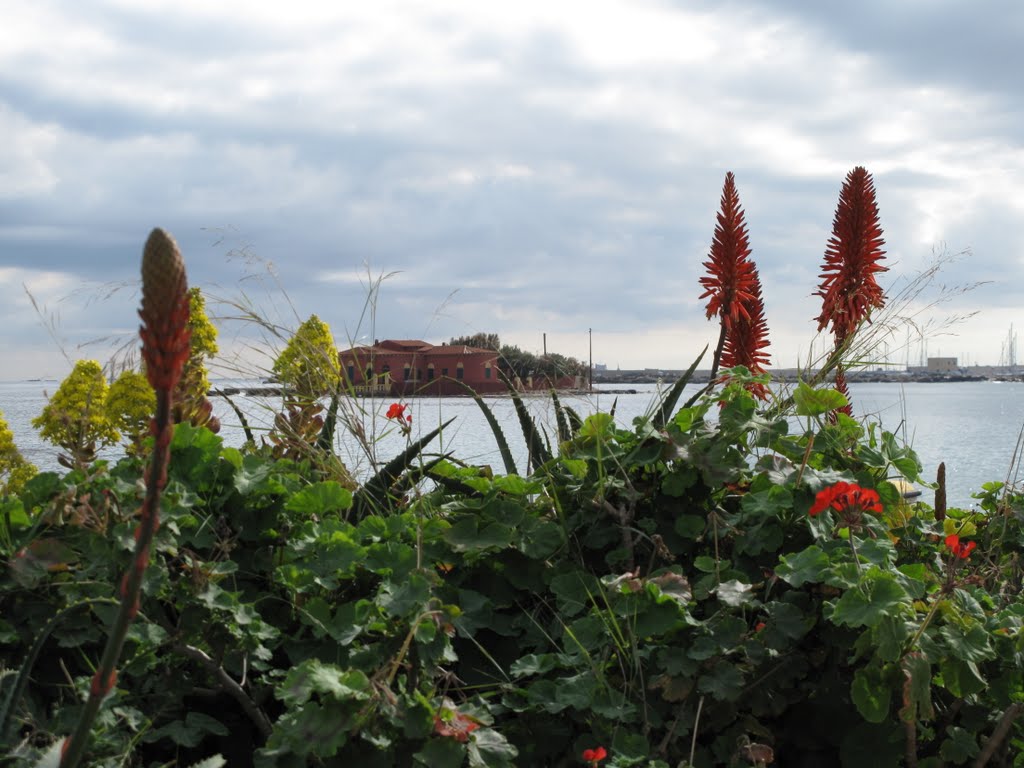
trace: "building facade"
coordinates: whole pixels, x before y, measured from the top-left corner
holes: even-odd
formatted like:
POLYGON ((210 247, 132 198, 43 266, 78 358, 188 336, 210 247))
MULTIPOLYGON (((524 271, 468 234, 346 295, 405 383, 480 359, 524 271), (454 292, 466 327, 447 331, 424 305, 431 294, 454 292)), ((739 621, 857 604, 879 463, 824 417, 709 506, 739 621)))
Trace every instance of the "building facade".
POLYGON ((457 345, 433 345, 421 340, 376 340, 373 345, 348 349, 338 352, 341 371, 347 382, 358 392, 399 397, 413 395, 466 395, 463 383, 479 393, 503 392, 506 388, 498 375, 498 353, 493 350, 457 345))

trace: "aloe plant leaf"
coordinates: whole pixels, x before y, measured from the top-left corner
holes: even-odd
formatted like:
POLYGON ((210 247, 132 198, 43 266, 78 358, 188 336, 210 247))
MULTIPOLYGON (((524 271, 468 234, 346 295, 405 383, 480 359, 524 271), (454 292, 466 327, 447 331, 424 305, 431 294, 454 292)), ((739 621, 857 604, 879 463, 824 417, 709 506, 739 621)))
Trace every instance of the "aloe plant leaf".
POLYGON ((337 414, 344 385, 344 378, 341 378, 333 393, 329 407, 324 419, 324 422, 316 442, 316 448, 321 451, 327 453, 332 453, 333 444, 337 421, 337 414))
POLYGON ((529 452, 529 460, 532 471, 536 472, 552 458, 550 452, 545 446, 535 422, 529 413, 519 394, 505 374, 499 371, 499 375, 508 388, 529 452))
POLYGON ((556 390, 552 389, 551 394, 555 414, 558 433, 558 439, 561 444, 572 439, 572 433, 567 416, 558 396, 556 390))
POLYGON ((506 474, 517 475, 518 471, 506 438, 502 429, 493 412, 473 388, 461 381, 456 381, 475 401, 481 410, 495 438, 504 466, 506 474))
POLYGON ((420 439, 412 443, 401 453, 385 465, 353 495, 353 513, 357 519, 384 507, 390 489, 412 465, 414 460, 432 440, 454 421, 453 417, 420 439))
MULTIPOLYGON (((654 414, 653 425, 657 430, 662 430, 675 409, 676 404, 685 387, 690 381, 697 367, 707 352, 709 346, 705 347, 683 375, 676 381, 656 408, 654 414)), ((696 400, 687 401, 687 408, 696 400)))
POLYGON ((219 395, 224 398, 237 416, 243 429, 247 442, 251 443, 255 445, 254 437, 248 421, 245 415, 240 408, 229 395, 222 392, 219 395))

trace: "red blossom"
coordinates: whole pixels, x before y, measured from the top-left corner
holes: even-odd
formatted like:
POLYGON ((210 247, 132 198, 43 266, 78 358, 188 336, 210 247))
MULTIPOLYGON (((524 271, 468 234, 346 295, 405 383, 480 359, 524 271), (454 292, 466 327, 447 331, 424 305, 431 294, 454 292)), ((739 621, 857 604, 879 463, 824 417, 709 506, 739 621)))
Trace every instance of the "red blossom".
MULTIPOLYGON (((728 368, 743 365, 754 375, 764 373, 769 363, 769 356, 764 350, 769 346, 767 325, 764 315, 764 308, 758 271, 755 266, 751 273, 752 277, 749 300, 745 301, 744 314, 732 325, 726 336, 721 357, 721 367, 728 368)), ((768 389, 764 384, 751 384, 747 387, 755 396, 762 400, 767 399, 768 389)))
MULTIPOLYGON (((835 348, 839 351, 852 336, 861 322, 869 319, 871 310, 884 306, 884 294, 876 279, 876 275, 887 270, 880 262, 885 252, 881 248, 884 244, 872 176, 859 165, 849 172, 841 190, 833 224, 833 233, 827 244, 821 276, 822 281, 816 294, 822 297, 822 312, 817 318, 819 332, 829 325, 835 339, 835 348)), ((836 388, 848 396, 842 365, 836 364, 836 388)), ((849 415, 852 408, 848 405, 839 410, 849 415)))
POLYGON ((594 749, 587 749, 582 752, 582 759, 592 767, 596 767, 598 763, 607 757, 607 751, 602 745, 594 749))
POLYGON ((958 559, 968 559, 973 551, 976 547, 976 542, 972 541, 966 542, 961 542, 960 537, 955 534, 945 537, 945 547, 958 559))
MULTIPOLYGON (((712 377, 716 373, 720 365, 724 367, 745 366, 754 374, 763 373, 769 357, 763 350, 768 346, 767 333, 759 276, 754 262, 749 258, 751 253, 747 231, 733 173, 726 174, 714 236, 708 260, 704 264, 708 274, 699 280, 704 289, 699 299, 708 299, 707 317, 719 316, 721 320, 721 333, 712 364, 712 377)), ((758 397, 763 399, 768 395, 764 385, 753 385, 749 389, 758 397)))
POLYGON ((438 735, 452 738, 461 743, 466 743, 469 739, 469 735, 481 726, 471 718, 455 710, 447 710, 450 715, 444 719, 439 713, 434 718, 434 732, 438 735))
POLYGON ((812 516, 816 516, 826 509, 831 508, 843 514, 857 514, 868 511, 878 513, 882 513, 882 507, 878 493, 871 489, 865 489, 854 483, 841 481, 818 492, 814 503, 808 512, 812 516))
MULTIPOLYGON (((406 404, 392 403, 386 413, 386 419, 395 419, 400 420, 405 418, 404 412, 406 408, 406 404)), ((407 418, 411 421, 411 416, 407 418)))
POLYGON ((755 632, 759 633, 759 632, 763 631, 766 627, 766 623, 764 622, 758 622, 755 626, 755 632))
POLYGON ((827 245, 821 277, 822 281, 816 294, 823 298, 822 312, 817 319, 819 331, 830 325, 838 343, 845 341, 874 308, 881 308, 884 304, 884 294, 875 277, 877 273, 888 270, 879 264, 885 252, 880 247, 884 245, 872 177, 865 168, 858 166, 849 172, 843 185, 834 219, 832 236, 827 245))
POLYGON ((743 316, 748 316, 746 302, 752 298, 755 265, 748 258, 751 252, 743 211, 740 205, 733 173, 726 174, 714 236, 708 261, 704 263, 709 275, 699 279, 705 290, 700 299, 708 298, 707 317, 719 315, 728 329, 743 316))

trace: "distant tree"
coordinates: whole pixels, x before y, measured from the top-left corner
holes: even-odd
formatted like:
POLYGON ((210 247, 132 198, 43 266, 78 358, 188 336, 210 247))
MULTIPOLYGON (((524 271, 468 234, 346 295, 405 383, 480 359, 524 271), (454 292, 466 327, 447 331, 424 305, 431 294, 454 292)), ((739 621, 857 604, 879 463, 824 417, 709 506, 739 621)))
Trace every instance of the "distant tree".
POLYGON ((128 453, 139 453, 145 438, 148 434, 150 421, 156 406, 156 396, 144 373, 128 369, 123 371, 109 387, 106 400, 106 413, 128 442, 126 446, 128 453))
POLYGON ((340 368, 337 351, 330 328, 314 314, 300 326, 274 363, 273 372, 276 377, 286 388, 286 395, 291 401, 312 402, 332 392, 339 382, 340 368))
POLYGON ((82 360, 77 362, 71 373, 66 377, 39 416, 31 422, 39 430, 42 438, 63 449, 66 453, 59 456, 57 461, 70 468, 85 467, 94 460, 98 448, 115 443, 119 438, 119 432, 106 411, 107 383, 100 364, 93 360, 82 360))
POLYGON ((0 498, 9 495, 15 495, 19 493, 27 481, 36 474, 37 470, 35 466, 25 460, 15 444, 13 434, 1 412, 0 415, 0 498))
POLYGON ((501 345, 499 335, 495 333, 487 333, 482 332, 471 335, 455 337, 450 340, 449 344, 454 346, 461 345, 497 351, 501 349, 501 345))
POLYGON ((498 333, 480 333, 452 338, 448 344, 461 345, 497 351, 499 358, 499 366, 506 375, 523 380, 528 378, 546 377, 554 380, 568 376, 583 375, 587 369, 586 365, 577 359, 554 353, 542 357, 526 351, 514 345, 502 345, 498 333))

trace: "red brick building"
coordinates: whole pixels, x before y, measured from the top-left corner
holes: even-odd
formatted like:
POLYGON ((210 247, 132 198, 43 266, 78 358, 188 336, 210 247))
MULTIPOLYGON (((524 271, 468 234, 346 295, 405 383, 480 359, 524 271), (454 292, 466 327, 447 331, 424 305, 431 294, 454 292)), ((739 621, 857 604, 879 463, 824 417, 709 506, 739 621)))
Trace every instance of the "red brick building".
POLYGON ((421 340, 386 340, 374 342, 372 346, 358 347, 340 351, 339 358, 342 374, 358 391, 371 392, 398 397, 416 394, 427 395, 465 395, 465 390, 456 382, 462 382, 480 393, 504 392, 506 388, 498 375, 498 353, 493 350, 457 345, 433 345, 421 340))

